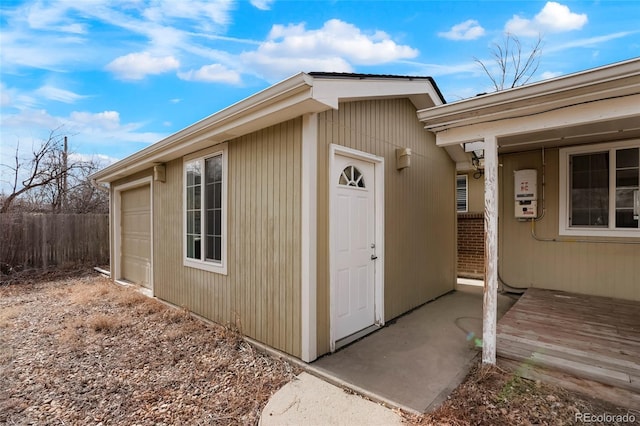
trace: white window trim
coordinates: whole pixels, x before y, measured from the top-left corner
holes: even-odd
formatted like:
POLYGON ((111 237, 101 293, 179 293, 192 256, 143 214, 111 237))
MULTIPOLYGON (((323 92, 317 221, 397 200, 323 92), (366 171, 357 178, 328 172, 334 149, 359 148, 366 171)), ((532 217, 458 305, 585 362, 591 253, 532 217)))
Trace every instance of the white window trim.
MULTIPOLYGON (((640 229, 624 229, 581 227, 569 227, 569 160, 571 155, 592 153, 605 151, 615 149, 636 147, 640 144, 640 140, 628 140, 626 141, 588 145, 575 147, 561 148, 559 151, 559 235, 574 236, 609 237, 627 237, 636 238, 640 237, 640 229)), ((611 220, 612 212, 615 218, 615 196, 610 196, 609 200, 610 226, 616 222, 611 220)), ((610 155, 610 174, 615 161, 615 156, 610 155)), ((615 180, 610 180, 610 189, 615 186, 615 180)))
MULTIPOLYGON (((227 144, 223 143, 210 148, 193 153, 183 157, 182 174, 182 190, 183 196, 182 213, 183 219, 182 244, 183 266, 199 269, 224 275, 228 274, 228 231, 227 227, 228 209, 228 155, 227 144), (187 257, 187 216, 186 212, 187 198, 185 187, 186 185, 186 164, 194 160, 200 160, 204 163, 203 159, 222 154, 222 177, 223 181, 222 186, 222 238, 221 255, 222 259, 221 263, 203 260, 192 259, 187 257)), ((205 190, 201 190, 201 197, 204 198, 205 194, 205 190)), ((201 200, 201 206, 205 205, 204 200, 201 200)))
POLYGON ((467 213, 469 210, 469 201, 468 203, 469 196, 469 192, 468 175, 464 174, 460 174, 462 175, 456 175, 456 212, 459 213, 467 213), (458 210, 457 207, 457 179, 463 177, 464 177, 465 183, 465 209, 463 210, 458 210))

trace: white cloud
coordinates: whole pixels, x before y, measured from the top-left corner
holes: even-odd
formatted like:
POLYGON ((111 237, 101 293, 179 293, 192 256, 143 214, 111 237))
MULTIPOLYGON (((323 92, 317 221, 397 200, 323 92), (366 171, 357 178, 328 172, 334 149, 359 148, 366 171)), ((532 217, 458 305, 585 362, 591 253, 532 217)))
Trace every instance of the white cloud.
POLYGON ((367 34, 352 24, 336 19, 328 20, 321 29, 307 30, 304 23, 293 25, 274 25, 265 41, 254 51, 241 53, 241 58, 248 68, 256 70, 261 75, 269 79, 276 79, 302 71, 327 71, 350 72, 353 65, 375 65, 416 57, 418 53, 417 49, 397 44, 385 32, 377 31, 367 34))
POLYGON ((251 0, 250 3, 255 7, 261 10, 270 10, 271 6, 274 1, 275 0, 251 0))
POLYGON ((445 32, 439 32, 438 36, 449 39, 454 40, 474 40, 484 35, 485 31, 483 27, 479 25, 478 21, 470 19, 459 24, 454 25, 449 31, 445 32))
POLYGON ((144 78, 148 75, 153 75, 160 74, 177 69, 179 66, 179 61, 172 56, 157 57, 153 56, 148 52, 141 52, 139 53, 133 53, 123 56, 117 58, 107 65, 106 69, 114 73, 120 78, 126 80, 139 80, 144 78))
POLYGON ((70 122, 83 127, 100 128, 106 130, 117 130, 120 126, 120 114, 116 111, 107 111, 96 113, 74 111, 69 115, 70 122))
POLYGON ((561 51, 573 48, 594 48, 600 46, 604 43, 631 35, 639 33, 640 31, 630 31, 626 32, 620 32, 599 36, 572 40, 569 42, 555 45, 545 48, 545 53, 561 51))
POLYGON ((35 94, 43 97, 47 99, 61 102, 70 104, 82 99, 87 96, 80 95, 70 91, 49 85, 45 85, 36 90, 35 94))
POLYGON ((70 135, 73 140, 82 142, 84 149, 92 145, 109 144, 111 151, 117 151, 119 146, 127 146, 133 142, 137 143, 150 144, 161 139, 166 135, 157 133, 139 131, 145 123, 121 123, 119 112, 115 111, 92 112, 84 111, 73 111, 67 116, 55 116, 43 109, 26 109, 13 114, 2 114, 0 121, 3 131, 0 135, 0 145, 11 144, 13 140, 7 140, 8 137, 17 140, 38 140, 39 135, 45 138, 51 130, 59 128, 70 135))
POLYGON ((241 80, 240 75, 238 72, 229 69, 223 65, 219 64, 213 64, 209 65, 206 65, 197 70, 191 70, 184 72, 178 72, 178 78, 188 81, 193 81, 214 82, 219 83, 238 84, 241 80))
POLYGON ((532 19, 525 18, 515 15, 505 24, 505 32, 521 36, 536 36, 541 33, 556 33, 582 29, 581 28, 587 23, 588 19, 587 15, 571 12, 568 6, 552 1, 548 1, 541 11, 532 19))
POLYGON ((210 30, 215 26, 222 26, 227 25, 230 21, 230 13, 233 8, 233 1, 229 0, 191 0, 187 1, 165 0, 161 0, 153 2, 153 6, 149 7, 144 10, 143 15, 151 21, 156 22, 166 22, 171 21, 175 18, 195 21, 202 27, 210 30))

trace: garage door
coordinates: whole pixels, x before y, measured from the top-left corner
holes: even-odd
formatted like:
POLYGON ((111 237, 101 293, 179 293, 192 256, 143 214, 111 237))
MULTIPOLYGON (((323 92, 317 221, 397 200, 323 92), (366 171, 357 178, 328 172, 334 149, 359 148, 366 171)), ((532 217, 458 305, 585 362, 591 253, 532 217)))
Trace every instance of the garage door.
POLYGON ((150 185, 139 187, 121 192, 121 216, 120 221, 121 225, 120 270, 121 279, 149 288, 151 287, 150 279, 151 263, 151 240, 150 185))

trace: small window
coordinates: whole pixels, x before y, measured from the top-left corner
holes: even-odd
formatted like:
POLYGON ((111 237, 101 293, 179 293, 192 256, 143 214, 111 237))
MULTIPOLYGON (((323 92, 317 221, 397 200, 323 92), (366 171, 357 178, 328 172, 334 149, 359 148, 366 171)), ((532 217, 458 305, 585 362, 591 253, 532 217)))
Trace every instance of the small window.
POLYGON ((640 144, 636 141, 587 147, 567 148, 560 151, 561 182, 560 195, 561 220, 560 233, 570 235, 619 236, 639 236, 640 232, 638 216, 638 206, 633 205, 640 188, 640 144))
POLYGON ((456 175, 456 207, 458 213, 464 213, 468 211, 468 175, 456 175))
POLYGON ((189 156, 185 158, 184 167, 184 182, 185 198, 184 202, 185 222, 185 265, 215 272, 226 273, 226 173, 226 163, 225 150, 218 150, 199 156, 189 156))
POLYGON ((365 183, 364 178, 362 174, 356 167, 352 166, 347 166, 342 172, 339 179, 339 184, 344 186, 348 186, 360 188, 365 188, 365 183))

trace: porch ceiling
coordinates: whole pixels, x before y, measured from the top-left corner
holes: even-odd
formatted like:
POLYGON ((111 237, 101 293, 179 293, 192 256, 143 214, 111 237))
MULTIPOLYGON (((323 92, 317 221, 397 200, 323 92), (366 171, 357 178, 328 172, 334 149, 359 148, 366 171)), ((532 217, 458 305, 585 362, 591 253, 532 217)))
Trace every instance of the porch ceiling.
POLYGON ((502 153, 520 151, 526 149, 533 149, 574 145, 579 144, 600 143, 620 140, 640 138, 640 119, 636 117, 626 117, 603 122, 590 123, 551 129, 546 129, 523 134, 510 135, 498 138, 499 151, 502 153))

